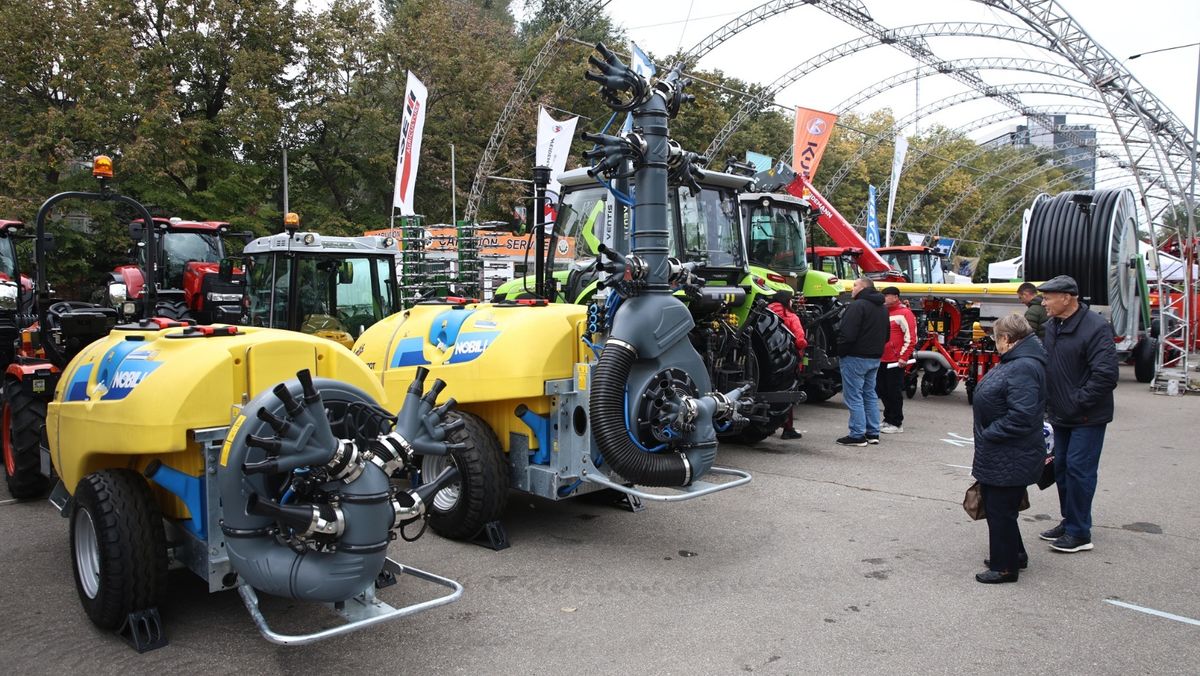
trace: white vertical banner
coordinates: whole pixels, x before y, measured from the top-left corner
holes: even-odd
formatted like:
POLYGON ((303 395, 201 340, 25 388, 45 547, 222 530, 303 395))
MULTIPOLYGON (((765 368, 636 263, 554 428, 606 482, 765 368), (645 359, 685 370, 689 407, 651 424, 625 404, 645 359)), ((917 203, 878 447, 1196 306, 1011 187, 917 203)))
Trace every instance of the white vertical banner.
MULTIPOLYGON (((656 67, 647 55, 631 40, 629 43, 631 58, 630 66, 634 72, 649 80, 653 78, 656 72, 656 67)), ((627 133, 631 132, 633 123, 632 112, 629 112, 626 117, 622 127, 622 133, 627 133)))
POLYGON ((394 190, 393 207, 400 209, 402 215, 407 216, 415 215, 414 206, 414 191, 418 167, 427 96, 426 88, 410 70, 407 75, 407 83, 397 157, 397 164, 394 190))
POLYGON ((535 166, 545 166, 550 168, 550 182, 546 191, 553 193, 555 202, 560 190, 560 184, 557 178, 564 170, 579 117, 574 117, 561 121, 553 119, 545 108, 539 108, 537 133, 535 166))
POLYGON ((891 246, 891 228, 894 203, 901 172, 908 147, 908 142, 906 137, 898 135, 895 141, 893 163, 886 222, 885 246, 891 246))

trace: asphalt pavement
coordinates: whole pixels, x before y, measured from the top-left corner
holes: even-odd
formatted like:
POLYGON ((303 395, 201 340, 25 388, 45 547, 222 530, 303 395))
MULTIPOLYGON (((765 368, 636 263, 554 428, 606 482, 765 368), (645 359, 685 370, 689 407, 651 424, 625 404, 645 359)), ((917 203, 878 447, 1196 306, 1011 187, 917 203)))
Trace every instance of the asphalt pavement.
MULTIPOLYGON (((461 581, 466 593, 458 603, 317 645, 290 648, 272 645, 260 638, 235 592, 209 594, 197 577, 174 570, 163 614, 171 645, 140 655, 87 622, 72 581, 66 522, 46 502, 16 503, 0 488, 0 617, 4 618, 0 671, 7 673, 122 673, 621 674, 848 673, 1193 674, 1200 670, 1200 499, 1196 498, 1200 472, 1200 397, 1154 396, 1123 366, 1115 422, 1109 426, 1094 509, 1093 552, 1055 554, 1036 535, 1059 519, 1057 493, 1031 489, 1031 507, 1020 520, 1031 563, 1017 584, 981 585, 973 579, 987 553, 987 525, 969 520, 960 505, 971 465, 971 414, 964 393, 907 401, 905 431, 867 448, 840 448, 833 441, 845 433, 846 413, 839 400, 797 408, 803 440, 770 439, 754 447, 722 445, 719 463, 748 470, 755 476, 750 485, 679 504, 654 504, 634 514, 597 501, 571 500, 555 503, 512 494, 505 522, 513 546, 502 553, 429 535, 414 543, 395 542, 392 558, 461 581)), ((318 627, 330 617, 319 607, 276 600, 263 604, 282 628, 318 627)), ((421 583, 405 581, 379 593, 395 605, 432 595, 421 583)))

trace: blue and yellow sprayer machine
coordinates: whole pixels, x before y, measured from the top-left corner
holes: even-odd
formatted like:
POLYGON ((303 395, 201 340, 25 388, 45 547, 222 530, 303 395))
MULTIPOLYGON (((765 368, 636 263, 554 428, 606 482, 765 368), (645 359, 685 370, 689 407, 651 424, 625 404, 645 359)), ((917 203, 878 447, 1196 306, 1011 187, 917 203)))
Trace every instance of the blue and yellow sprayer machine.
MULTIPOLYGON (((276 644, 308 643, 452 602, 463 593, 458 582, 389 559, 389 546, 397 535, 414 540, 426 526, 449 538, 472 539, 495 528, 511 489, 554 501, 605 489, 653 502, 685 500, 746 484, 749 473, 715 466, 718 431, 744 424, 750 384, 725 392, 714 391, 702 359, 688 340, 693 318, 671 291, 689 277, 692 268, 668 256, 667 187, 668 167, 690 160, 668 137, 668 122, 688 98, 680 67, 654 82, 641 77, 600 44, 588 75, 612 109, 633 112, 634 130, 621 136, 594 135, 593 174, 603 182, 631 166, 636 187, 629 252, 601 248, 603 287, 593 305, 551 304, 542 297, 490 304, 451 299, 424 303, 361 327, 352 349, 313 334, 258 326, 196 325, 157 318, 120 326, 79 350, 62 371, 47 410, 43 468, 59 479, 50 499, 68 519, 76 587, 89 618, 100 628, 123 631, 142 650, 166 641, 156 610, 164 596, 167 567, 185 567, 205 579, 211 592, 236 589, 262 635, 276 644), (327 604, 345 620, 337 626, 289 636, 273 630, 259 604, 259 594, 327 604), (393 608, 375 592, 407 576, 446 588, 433 600, 393 608)), ((328 266, 333 279, 345 282, 345 266, 328 266)), ((291 280, 269 286, 282 294, 298 286, 291 280)), ((247 261, 248 286, 254 287, 255 263, 247 261)), ((268 291, 264 307, 279 307, 268 291)))

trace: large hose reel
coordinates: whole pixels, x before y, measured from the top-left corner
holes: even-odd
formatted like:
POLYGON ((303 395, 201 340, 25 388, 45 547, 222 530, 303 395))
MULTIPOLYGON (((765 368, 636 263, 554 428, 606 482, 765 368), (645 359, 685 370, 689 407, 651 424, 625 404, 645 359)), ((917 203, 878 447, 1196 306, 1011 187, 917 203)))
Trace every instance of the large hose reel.
POLYGON ((1068 191, 1051 197, 1041 196, 1033 204, 1024 250, 1024 277, 1029 280, 1044 281, 1058 275, 1069 275, 1078 282, 1081 299, 1093 306, 1107 306, 1112 323, 1118 335, 1128 335, 1127 328, 1136 326, 1138 309, 1134 297, 1137 286, 1136 269, 1130 265, 1138 251, 1137 208, 1132 191, 1123 190, 1068 191))

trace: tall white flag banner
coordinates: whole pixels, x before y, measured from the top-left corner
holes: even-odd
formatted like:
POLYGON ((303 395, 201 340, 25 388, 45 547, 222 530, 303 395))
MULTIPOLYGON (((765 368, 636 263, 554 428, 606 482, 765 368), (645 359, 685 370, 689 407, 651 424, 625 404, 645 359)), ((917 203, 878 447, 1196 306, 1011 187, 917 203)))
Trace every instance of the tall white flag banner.
POLYGON ((427 89, 410 71, 407 75, 407 84, 404 102, 401 131, 398 148, 393 207, 401 210, 401 214, 405 216, 415 215, 414 206, 414 191, 418 167, 427 96, 427 89))
POLYGON ((886 224, 885 246, 891 246, 891 227, 894 203, 901 172, 908 147, 907 137, 897 136, 895 141, 891 180, 887 213, 886 224))
MULTIPOLYGON (((630 66, 634 72, 649 80, 653 78, 656 72, 656 67, 646 54, 631 40, 629 43, 631 58, 630 66)), ((622 126, 622 133, 627 133, 631 132, 633 123, 632 112, 627 114, 622 126)))
POLYGON ((557 178, 564 170, 579 117, 572 117, 563 121, 554 120, 544 108, 539 108, 536 148, 536 166, 545 166, 551 168, 550 181, 547 190, 554 195, 556 200, 560 190, 560 184, 557 178))

